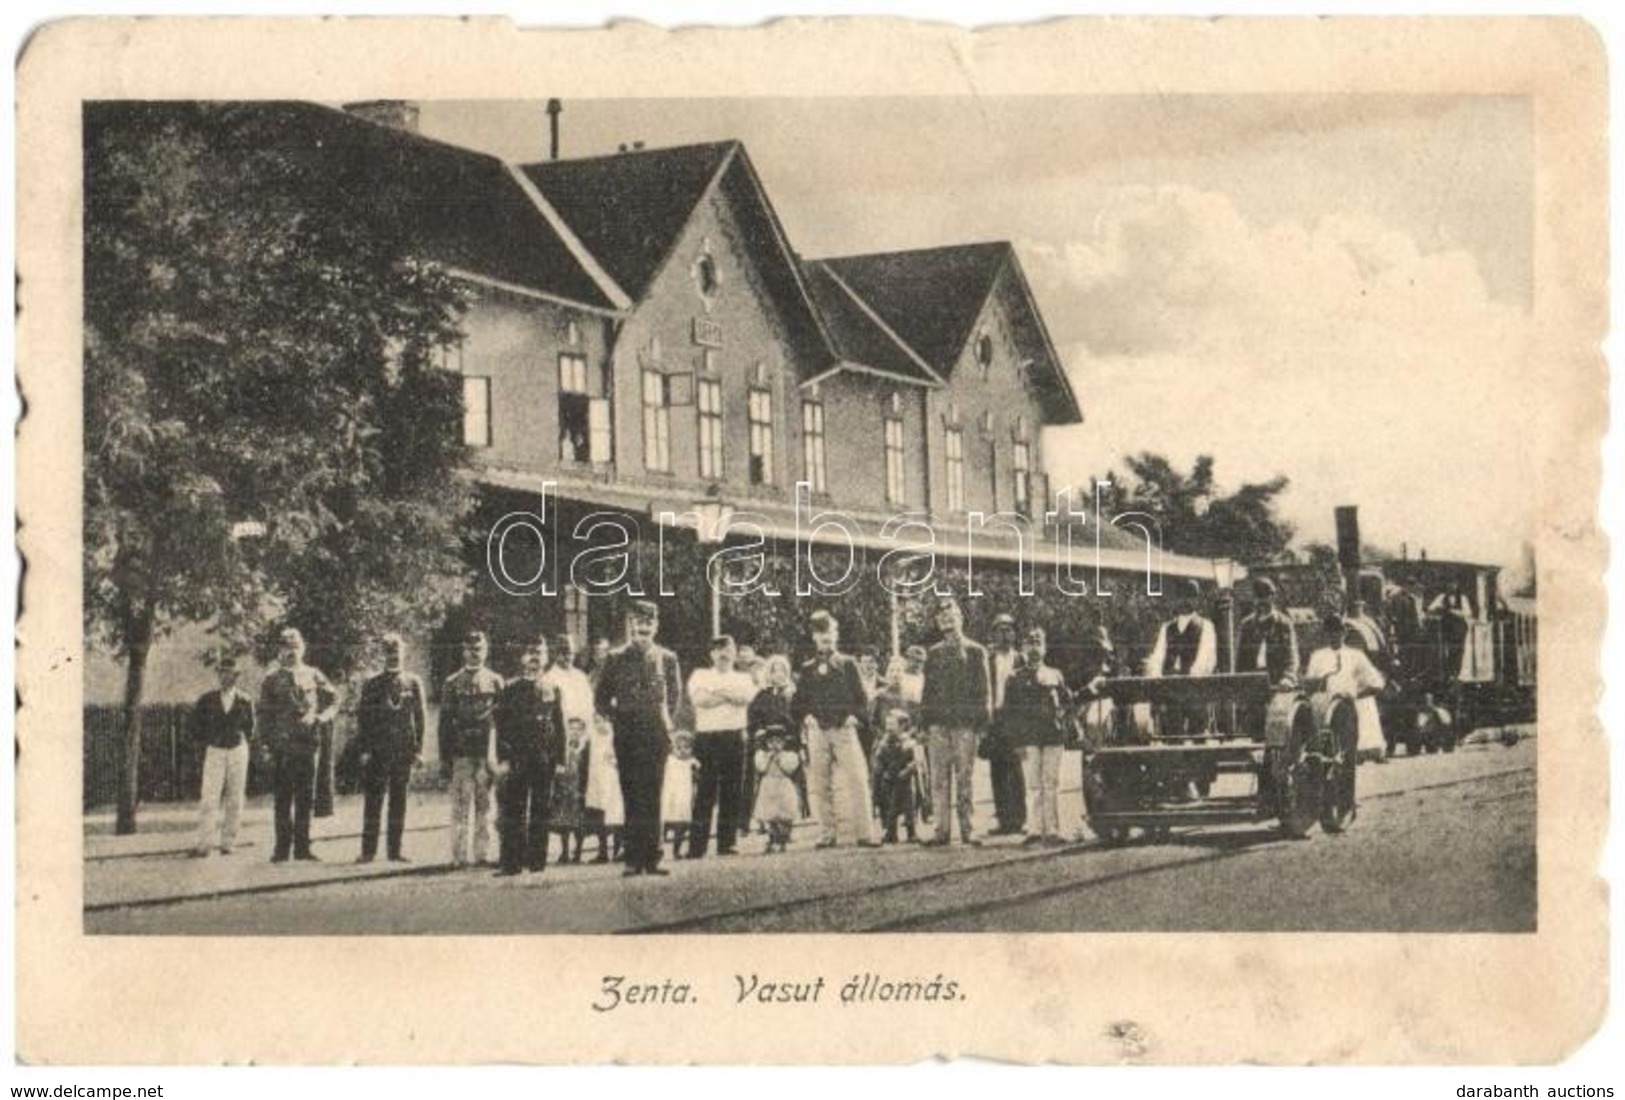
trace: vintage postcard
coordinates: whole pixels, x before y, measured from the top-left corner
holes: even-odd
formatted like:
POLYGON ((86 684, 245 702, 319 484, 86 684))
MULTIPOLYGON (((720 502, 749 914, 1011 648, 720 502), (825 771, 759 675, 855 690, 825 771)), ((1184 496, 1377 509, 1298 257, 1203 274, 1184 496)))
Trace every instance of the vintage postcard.
POLYGON ((28 562, 19 632, 18 1055, 36 1063, 904 1062, 938 1055, 1078 1063, 1555 1063, 1588 1039, 1606 1006, 1605 745, 1597 718, 1605 547, 1596 519, 1606 388, 1605 56, 1579 20, 1078 20, 973 31, 895 21, 785 21, 745 30, 522 31, 501 20, 171 20, 70 21, 41 29, 19 59, 20 547, 28 562), (387 1012, 349 1010, 355 988, 387 1012))

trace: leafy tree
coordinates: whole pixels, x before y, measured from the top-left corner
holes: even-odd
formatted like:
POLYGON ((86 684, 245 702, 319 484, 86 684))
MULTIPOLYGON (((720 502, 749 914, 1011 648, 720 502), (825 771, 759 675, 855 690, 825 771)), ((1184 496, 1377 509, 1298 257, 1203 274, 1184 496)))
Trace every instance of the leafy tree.
POLYGON ((1128 477, 1113 477, 1114 489, 1106 499, 1106 507, 1115 511, 1139 509, 1158 518, 1165 550, 1200 557, 1230 557, 1245 563, 1261 563, 1278 555, 1291 540, 1295 528, 1277 515, 1277 499, 1290 483, 1283 475, 1259 483, 1245 483, 1227 495, 1219 495, 1214 476, 1214 459, 1208 455, 1198 456, 1189 474, 1176 469, 1165 456, 1145 452, 1125 458, 1128 477))
POLYGON ((463 477, 458 379, 439 364, 459 336, 462 292, 443 272, 416 259, 394 213, 402 200, 387 181, 335 163, 317 143, 292 141, 273 110, 251 106, 99 104, 85 110, 85 361, 84 602, 87 633, 126 660, 125 757, 117 830, 134 832, 144 672, 149 646, 178 622, 207 622, 226 650, 245 650, 280 619, 329 645, 315 653, 330 673, 343 676, 355 664, 360 639, 381 628, 415 628, 463 592, 462 531, 472 500, 463 477))

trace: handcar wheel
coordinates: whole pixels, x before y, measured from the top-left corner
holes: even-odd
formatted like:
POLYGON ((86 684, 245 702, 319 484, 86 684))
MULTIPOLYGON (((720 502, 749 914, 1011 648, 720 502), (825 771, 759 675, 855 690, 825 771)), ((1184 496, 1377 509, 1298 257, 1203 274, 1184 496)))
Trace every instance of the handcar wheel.
POLYGON ((1300 704, 1292 715, 1290 736, 1287 745, 1275 751, 1271 762, 1272 778, 1277 801, 1276 809, 1281 834, 1291 839, 1303 839, 1318 819, 1319 781, 1305 756, 1315 735, 1315 718, 1310 706, 1300 704))
POLYGON ((1332 743, 1337 747, 1334 761, 1327 765, 1326 781, 1322 791, 1319 821, 1324 832, 1341 833, 1354 818, 1357 769, 1357 730, 1351 729, 1342 732, 1332 731, 1332 743))

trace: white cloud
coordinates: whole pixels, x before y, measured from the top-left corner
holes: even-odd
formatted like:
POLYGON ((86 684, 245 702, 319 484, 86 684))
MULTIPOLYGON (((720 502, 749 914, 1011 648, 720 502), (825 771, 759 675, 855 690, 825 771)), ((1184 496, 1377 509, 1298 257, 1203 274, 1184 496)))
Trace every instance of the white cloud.
POLYGON ((1535 463, 1528 448, 1530 323, 1522 310, 1489 297, 1472 254, 1457 251, 1423 254, 1409 236, 1368 217, 1328 217, 1311 224, 1251 225, 1222 194, 1170 187, 1124 189, 1101 211, 1086 241, 1022 247, 1023 258, 1059 331, 1081 334, 1081 342, 1062 349, 1090 418, 1083 428, 1055 434, 1049 449, 1057 483, 1119 464, 1124 452, 1155 449, 1183 462, 1201 452, 1216 455, 1220 478, 1232 484, 1285 472, 1294 482, 1284 509, 1307 537, 1327 537, 1334 504, 1359 503, 1367 539, 1385 545, 1427 546, 1433 555, 1511 562, 1530 522, 1535 463))

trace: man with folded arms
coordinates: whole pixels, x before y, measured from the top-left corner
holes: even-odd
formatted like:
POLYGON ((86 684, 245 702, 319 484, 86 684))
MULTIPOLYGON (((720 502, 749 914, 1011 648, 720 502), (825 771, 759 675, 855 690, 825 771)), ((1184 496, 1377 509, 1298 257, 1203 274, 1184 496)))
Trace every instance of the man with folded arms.
POLYGON ((745 736, 748 709, 757 692, 751 674, 735 669, 736 644, 731 636, 719 635, 710 644, 711 668, 698 668, 690 675, 688 691, 694 714, 694 754, 700 766, 690 833, 689 859, 702 858, 706 853, 715 812, 718 856, 736 855, 736 831, 741 819, 741 803, 745 789, 745 736))

